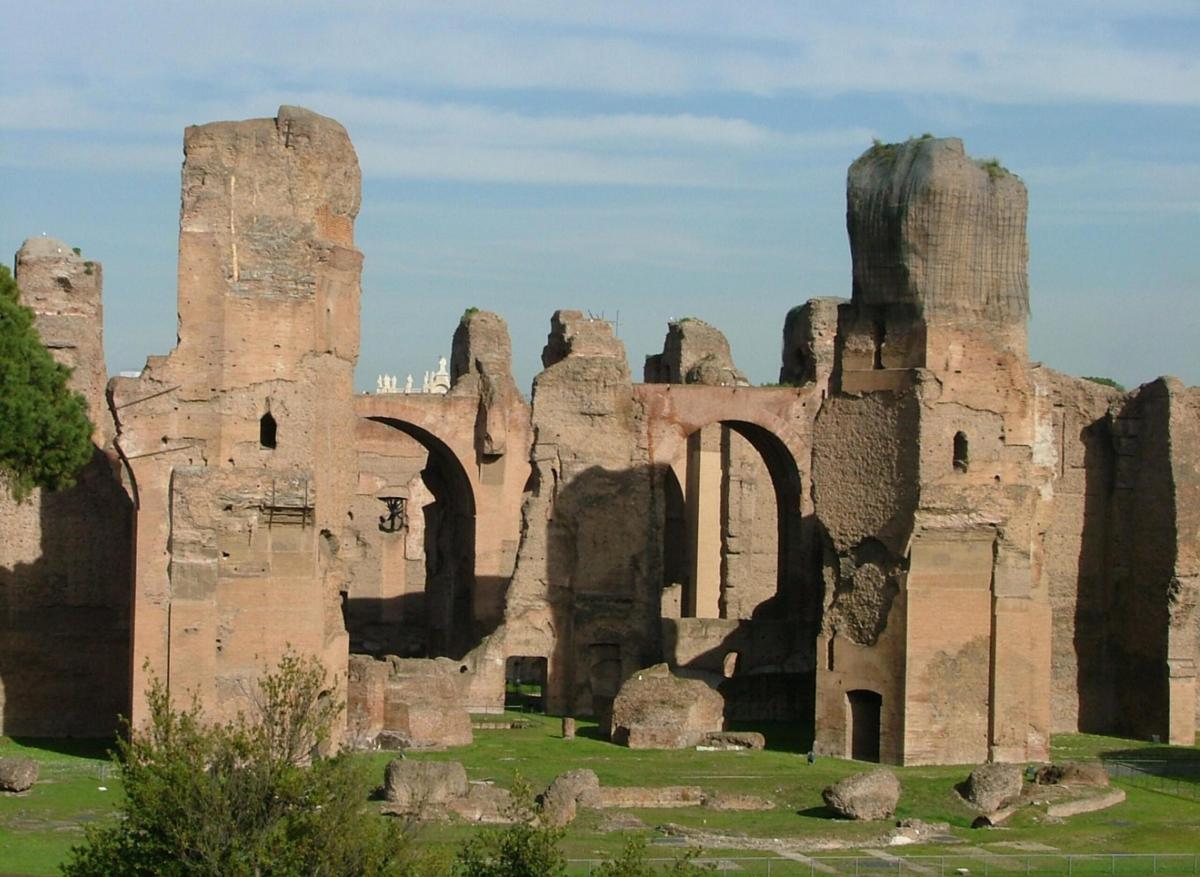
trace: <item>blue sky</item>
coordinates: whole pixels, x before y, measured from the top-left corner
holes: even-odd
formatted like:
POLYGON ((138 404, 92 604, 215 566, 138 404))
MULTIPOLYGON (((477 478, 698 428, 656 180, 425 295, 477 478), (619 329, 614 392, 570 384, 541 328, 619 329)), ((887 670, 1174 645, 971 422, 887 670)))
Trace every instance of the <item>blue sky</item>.
POLYGON ((356 239, 365 255, 360 389, 373 387, 378 372, 419 375, 447 351, 459 315, 469 306, 496 310, 509 320, 518 382, 529 388, 553 310, 569 306, 617 318, 636 376, 644 355, 660 350, 668 318, 700 316, 727 332, 738 365, 757 383, 776 379, 785 311, 812 296, 850 295, 844 192, 846 166, 877 137, 891 141, 926 132, 963 138, 971 155, 999 158, 1030 187, 1031 357, 1071 373, 1109 375, 1131 386, 1167 372, 1200 385, 1200 7, 1194 0, 1128 2, 885 3, 551 2, 344 4, 285 2, 32 3, 0 0, 9 38, 0 86, 0 246, 14 253, 23 239, 46 231, 105 264, 105 329, 109 371, 132 369, 173 346, 176 322, 175 272, 182 128, 207 121, 271 116, 282 102, 303 105, 342 121, 359 150, 364 192, 356 239))

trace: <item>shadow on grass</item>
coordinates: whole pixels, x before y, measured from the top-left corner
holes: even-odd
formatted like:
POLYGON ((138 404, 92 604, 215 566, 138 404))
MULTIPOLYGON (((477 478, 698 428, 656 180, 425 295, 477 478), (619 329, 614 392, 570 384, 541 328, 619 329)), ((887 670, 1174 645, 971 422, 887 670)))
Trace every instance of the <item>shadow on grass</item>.
POLYGON ((813 727, 811 721, 761 721, 757 722, 735 721, 729 723, 729 731, 751 731, 763 734, 766 742, 765 748, 770 751, 798 754, 805 754, 812 748, 814 739, 813 727))
POLYGON ((797 816, 828 820, 846 821, 834 811, 826 806, 822 805, 820 806, 812 807, 797 811, 797 816))
POLYGON ((110 759, 110 752, 115 749, 115 738, 45 738, 15 736, 6 738, 23 747, 36 750, 74 757, 107 761, 110 759))

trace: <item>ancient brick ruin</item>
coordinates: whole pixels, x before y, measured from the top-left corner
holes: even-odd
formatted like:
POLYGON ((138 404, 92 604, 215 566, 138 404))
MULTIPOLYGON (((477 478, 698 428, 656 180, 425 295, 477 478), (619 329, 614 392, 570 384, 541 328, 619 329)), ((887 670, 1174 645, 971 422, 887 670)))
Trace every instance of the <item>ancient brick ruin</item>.
POLYGON ((17 255, 17 277, 48 347, 73 368, 96 422, 96 458, 73 490, 0 507, 0 732, 77 736, 110 731, 119 712, 143 720, 147 671, 219 717, 243 708, 252 679, 286 649, 319 656, 347 703, 345 737, 355 743, 459 744, 471 739, 470 713, 499 711, 514 676, 542 683, 548 713, 609 719, 622 683, 659 662, 720 692, 726 719, 813 723, 818 753, 908 764, 1046 760, 1051 732, 1082 730, 1195 742, 1200 552, 1200 391, 1166 377, 1128 393, 1052 371, 1027 359, 1026 189, 1014 174, 970 159, 958 140, 926 138, 871 148, 849 168, 847 219, 854 265, 851 299, 814 299, 785 315, 780 387, 750 387, 719 330, 693 319, 674 322, 637 383, 610 325, 567 309, 555 313, 529 402, 512 379, 508 328, 497 314, 468 311, 453 334, 449 393, 355 395, 361 262, 352 234, 361 191, 357 157, 341 125, 305 110, 283 106, 276 118, 190 127, 186 132, 179 262, 179 343, 169 355, 151 357, 139 377, 105 381, 100 333, 100 269, 55 240, 31 239, 17 255))

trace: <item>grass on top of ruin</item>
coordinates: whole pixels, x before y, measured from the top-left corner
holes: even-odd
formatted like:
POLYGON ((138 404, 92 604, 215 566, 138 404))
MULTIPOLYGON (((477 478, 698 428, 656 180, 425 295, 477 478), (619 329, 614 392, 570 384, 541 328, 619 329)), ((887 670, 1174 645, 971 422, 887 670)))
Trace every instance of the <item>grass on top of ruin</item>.
MULTIPOLYGON (((892 822, 855 823, 831 818, 820 797, 823 787, 841 778, 876 766, 826 757, 807 764, 803 736, 782 725, 761 725, 769 746, 762 752, 732 752, 632 750, 600 740, 594 724, 580 720, 577 739, 563 740, 558 718, 522 714, 529 726, 507 730, 476 730, 474 745, 442 752, 410 753, 409 759, 461 761, 471 780, 490 780, 507 788, 518 773, 539 789, 564 770, 590 767, 606 786, 696 785, 708 792, 752 794, 770 799, 776 806, 768 811, 723 811, 697 807, 603 811, 583 811, 565 835, 564 850, 571 859, 591 859, 618 853, 625 836, 610 829, 617 811, 638 820, 622 822, 650 840, 652 853, 670 855, 675 846, 660 846, 667 823, 707 835, 707 853, 746 857, 772 854, 766 849, 746 849, 748 842, 721 838, 794 839, 811 854, 841 855, 879 846, 892 822)), ((964 844, 1005 855, 1030 844, 1063 852, 1200 852, 1200 796, 1179 795, 1120 779, 1115 783, 1127 792, 1127 800, 1113 808, 1055 823, 1028 812, 1018 813, 1004 829, 974 830, 969 827, 975 815, 955 794, 954 785, 966 778, 970 766, 893 768, 904 787, 896 817, 948 823, 959 845, 915 845, 890 849, 901 856, 951 853, 964 844)), ((28 755, 41 764, 39 783, 22 795, 0 795, 0 874, 52 875, 82 837, 85 823, 111 818, 120 794, 104 742, 0 739, 0 756, 28 755)), ((1055 760, 1082 760, 1118 752, 1155 759, 1199 759, 1200 748, 1164 746, 1092 735, 1061 735, 1054 740, 1055 760)), ((478 829, 466 824, 430 823, 419 828, 421 842, 455 847, 478 829)), ((395 753, 363 753, 373 766, 371 773, 381 783, 385 766, 395 753)), ((363 788, 364 802, 375 790, 363 788)))

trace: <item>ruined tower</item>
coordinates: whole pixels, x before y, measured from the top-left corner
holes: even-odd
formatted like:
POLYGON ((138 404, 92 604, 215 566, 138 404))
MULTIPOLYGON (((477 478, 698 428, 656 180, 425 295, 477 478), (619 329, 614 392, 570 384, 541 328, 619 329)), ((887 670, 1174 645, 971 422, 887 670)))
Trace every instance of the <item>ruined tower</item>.
POLYGON ((840 308, 835 390, 818 416, 813 455, 815 509, 825 534, 826 610, 818 646, 817 747, 826 753, 907 763, 1021 761, 1047 757, 1049 740, 1050 610, 1036 570, 1040 548, 1034 520, 1040 474, 1033 462, 1035 396, 1025 360, 1028 302, 1025 186, 997 164, 969 159, 958 140, 926 138, 871 148, 849 170, 847 218, 854 272, 852 301, 840 308))
POLYGON ((281 106, 276 118, 193 126, 185 132, 179 263, 179 342, 170 356, 150 358, 139 378, 115 379, 111 389, 120 449, 136 488, 138 557, 133 625, 133 721, 143 719, 147 669, 166 682, 174 697, 195 691, 206 708, 221 716, 242 705, 248 683, 286 648, 320 657, 333 676, 345 672, 347 651, 341 610, 338 555, 355 482, 353 372, 358 353, 361 254, 354 247, 353 224, 360 204, 360 173, 354 149, 340 124, 306 110, 281 106))

